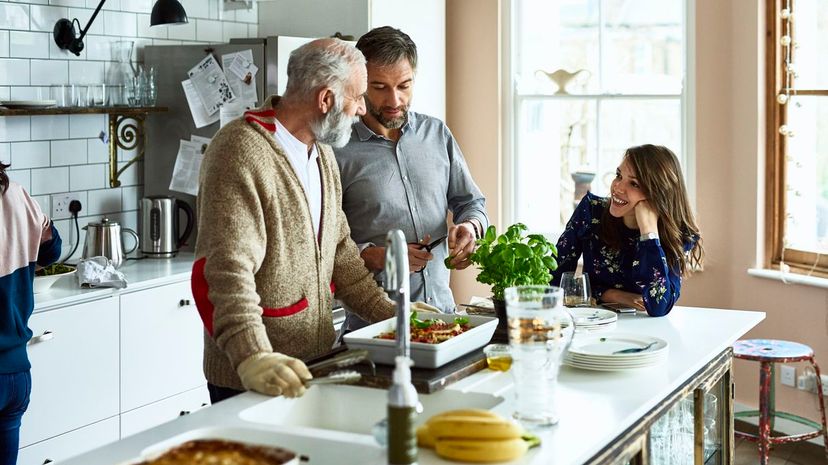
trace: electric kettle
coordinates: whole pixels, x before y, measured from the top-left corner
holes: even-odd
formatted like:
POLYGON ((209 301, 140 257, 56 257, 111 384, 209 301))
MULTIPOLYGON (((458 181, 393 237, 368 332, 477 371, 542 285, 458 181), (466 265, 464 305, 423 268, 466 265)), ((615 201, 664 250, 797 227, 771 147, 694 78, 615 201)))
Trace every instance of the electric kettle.
POLYGON ((152 196, 141 199, 141 245, 142 252, 145 256, 155 258, 165 258, 174 257, 186 241, 192 232, 194 221, 193 211, 189 204, 181 200, 168 196, 152 196), (179 214, 182 210, 186 215, 186 224, 183 233, 179 236, 179 214))
POLYGON ((82 253, 82 259, 98 256, 102 256, 107 257, 115 268, 120 267, 125 260, 125 255, 135 250, 139 244, 139 239, 137 233, 131 229, 127 228, 121 228, 119 224, 105 217, 98 223, 89 223, 81 229, 86 231, 85 243, 82 253), (129 250, 124 250, 121 237, 122 231, 132 235, 135 240, 135 245, 129 250))

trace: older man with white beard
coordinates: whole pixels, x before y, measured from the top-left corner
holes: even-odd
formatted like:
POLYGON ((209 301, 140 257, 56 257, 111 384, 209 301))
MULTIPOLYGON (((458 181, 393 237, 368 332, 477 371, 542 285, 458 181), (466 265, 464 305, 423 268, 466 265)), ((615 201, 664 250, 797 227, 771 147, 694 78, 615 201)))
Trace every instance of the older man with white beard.
POLYGON ((334 293, 369 322, 394 316, 394 306, 365 267, 341 209, 342 194, 338 170, 330 145, 342 146, 349 140, 352 122, 366 111, 363 96, 367 87, 365 59, 353 46, 336 39, 319 39, 292 52, 287 68, 288 82, 284 96, 271 96, 263 107, 253 110, 222 128, 212 140, 202 165, 198 203, 199 232, 191 285, 205 329, 204 370, 213 403, 250 389, 267 395, 301 396, 304 392, 304 382, 312 377, 302 360, 329 352, 335 339, 330 309, 334 293))

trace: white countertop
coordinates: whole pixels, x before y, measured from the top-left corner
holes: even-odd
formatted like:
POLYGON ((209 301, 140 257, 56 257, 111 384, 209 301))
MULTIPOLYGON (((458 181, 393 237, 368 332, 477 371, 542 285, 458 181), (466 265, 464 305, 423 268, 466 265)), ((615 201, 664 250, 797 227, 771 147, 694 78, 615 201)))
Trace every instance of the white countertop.
POLYGON ((124 273, 128 284, 125 289, 103 288, 80 288, 74 276, 62 278, 56 282, 48 291, 34 295, 35 301, 34 313, 75 304, 86 302, 111 296, 145 289, 175 282, 190 280, 192 265, 194 257, 192 253, 179 253, 176 257, 161 259, 150 258, 126 261, 118 270, 124 273))
MULTIPOLYGON (((569 465, 581 464, 596 454, 703 367, 763 319, 765 313, 755 312, 683 307, 677 307, 665 318, 652 318, 642 314, 620 316, 617 331, 657 336, 669 342, 669 358, 664 364, 654 367, 626 372, 591 372, 563 366, 560 374, 557 398, 560 420, 558 425, 537 431, 543 443, 515 463, 569 465)), ((370 436, 315 430, 311 437, 299 437, 295 427, 259 425, 243 421, 237 413, 271 398, 254 393, 247 393, 62 463, 69 465, 107 465, 129 463, 140 457, 143 450, 169 438, 201 428, 209 428, 216 434, 235 430, 242 438, 256 436, 260 433, 244 435, 237 428, 258 430, 269 442, 309 456, 311 464, 386 463, 384 450, 376 446, 370 436), (346 451, 347 447, 359 447, 363 454, 358 460, 346 451), (348 439, 335 447, 332 440, 348 439)), ((502 396, 506 400, 492 410, 505 415, 511 414, 511 374, 484 370, 450 386, 451 390, 486 393, 502 396)), ((454 463, 442 460, 430 450, 420 448, 419 461, 421 465, 454 463)), ((378 399, 385 399, 384 391, 378 391, 378 399)))

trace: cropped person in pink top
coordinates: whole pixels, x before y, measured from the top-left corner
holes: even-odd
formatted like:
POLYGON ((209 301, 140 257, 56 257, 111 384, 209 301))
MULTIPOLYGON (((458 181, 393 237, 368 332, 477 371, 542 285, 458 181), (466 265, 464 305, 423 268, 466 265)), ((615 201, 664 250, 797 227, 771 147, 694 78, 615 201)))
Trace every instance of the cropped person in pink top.
POLYGON ((21 419, 28 405, 31 388, 30 366, 26 349, 27 343, 33 334, 27 324, 34 308, 33 283, 35 268, 45 266, 57 261, 60 255, 62 242, 57 230, 39 206, 19 184, 9 180, 6 170, 10 165, 0 163, 0 264, 0 465, 14 465, 17 460, 21 419))

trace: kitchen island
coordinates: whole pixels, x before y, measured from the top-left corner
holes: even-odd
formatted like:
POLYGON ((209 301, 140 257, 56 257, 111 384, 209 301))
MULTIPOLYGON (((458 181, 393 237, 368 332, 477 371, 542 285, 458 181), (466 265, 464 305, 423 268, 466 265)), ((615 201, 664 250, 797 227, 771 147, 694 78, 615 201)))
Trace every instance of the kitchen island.
MULTIPOLYGON (((710 449, 718 456, 717 463, 730 463, 732 459, 732 412, 731 345, 764 318, 764 313, 700 308, 677 307, 665 318, 651 318, 644 314, 620 315, 616 331, 661 337, 669 343, 668 361, 655 367, 621 372, 586 371, 564 366, 560 373, 557 398, 560 421, 556 426, 535 431, 543 442, 515 463, 569 465, 592 463, 625 463, 631 459, 648 463, 650 428, 684 399, 689 399, 698 418, 704 411, 705 394, 717 389, 720 440, 709 447, 701 440, 705 425, 695 420, 695 463, 704 463, 710 449)), ((247 393, 64 462, 70 465, 105 465, 129 463, 187 440, 202 437, 224 437, 284 447, 306 456, 311 464, 385 464, 385 454, 370 434, 371 415, 381 415, 385 402, 385 391, 346 386, 324 386, 326 394, 313 393, 323 387, 315 386, 301 399, 271 398, 253 393, 247 393), (361 406, 357 401, 360 395, 364 402, 361 406)), ((510 374, 485 370, 467 377, 435 395, 453 402, 450 408, 470 406, 490 406, 491 410, 506 416, 512 412, 511 392, 513 384, 510 374)), ((439 458, 430 450, 420 448, 419 464, 453 463, 439 458)), ((425 405, 432 399, 422 399, 425 405)))

